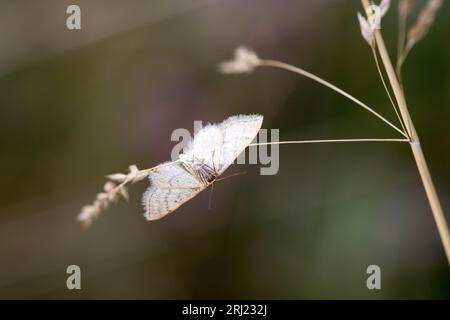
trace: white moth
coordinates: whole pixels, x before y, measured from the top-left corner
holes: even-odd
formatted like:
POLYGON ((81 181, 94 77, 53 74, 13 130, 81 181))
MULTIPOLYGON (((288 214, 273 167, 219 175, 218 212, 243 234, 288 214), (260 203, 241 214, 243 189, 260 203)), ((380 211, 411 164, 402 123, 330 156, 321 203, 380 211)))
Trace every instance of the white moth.
POLYGON ((218 124, 211 124, 199 130, 184 153, 180 155, 178 160, 161 165, 158 169, 149 174, 150 186, 143 195, 142 201, 145 211, 144 215, 147 220, 157 220, 172 212, 183 204, 214 183, 217 178, 228 168, 245 148, 249 145, 259 132, 264 117, 260 115, 237 115, 229 118, 218 124))

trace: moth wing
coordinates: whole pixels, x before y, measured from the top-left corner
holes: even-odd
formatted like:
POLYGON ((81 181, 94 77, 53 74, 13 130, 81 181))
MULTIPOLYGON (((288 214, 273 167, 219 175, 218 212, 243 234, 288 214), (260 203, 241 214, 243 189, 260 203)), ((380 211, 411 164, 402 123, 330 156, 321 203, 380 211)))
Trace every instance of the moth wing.
POLYGON ((196 179, 178 162, 164 164, 153 172, 149 174, 150 185, 143 195, 142 201, 145 211, 144 215, 147 220, 156 220, 161 218, 172 212, 202 191, 205 187, 196 179))
POLYGON ((240 154, 254 139, 262 126, 263 116, 259 115, 236 115, 228 118, 218 125, 222 132, 223 136, 223 142, 221 148, 219 164, 218 169, 218 173, 221 174, 229 167, 240 154))
POLYGON ((208 166, 213 169, 217 169, 219 164, 220 158, 221 149, 223 144, 223 134, 222 130, 215 125, 208 125, 199 130, 195 135, 191 143, 187 149, 180 157, 183 161, 190 163, 192 165, 199 162, 204 164, 208 166))

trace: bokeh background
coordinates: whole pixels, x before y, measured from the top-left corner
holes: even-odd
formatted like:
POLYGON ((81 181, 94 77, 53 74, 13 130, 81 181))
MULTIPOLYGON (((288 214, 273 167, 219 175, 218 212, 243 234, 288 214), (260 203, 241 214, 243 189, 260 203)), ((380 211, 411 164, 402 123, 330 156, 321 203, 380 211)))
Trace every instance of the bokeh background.
MULTIPOLYGON (((87 231, 80 228, 75 219, 81 207, 91 202, 104 185, 104 174, 124 172, 131 163, 145 169, 167 160, 174 145, 169 136, 176 127, 192 130, 194 120, 218 122, 233 114, 262 113, 265 118, 263 128, 280 128, 280 139, 373 138, 396 138, 400 135, 366 112, 335 93, 295 74, 273 69, 259 69, 250 75, 228 76, 217 74, 217 62, 230 58, 234 48, 242 43, 251 46, 263 57, 285 61, 312 71, 362 99, 392 121, 397 120, 378 78, 369 47, 361 38, 355 12, 361 9, 359 1, 243 0, 179 0, 147 1, 89 0, 79 1, 44 0, 38 1, 0 1, 0 298, 88 298, 105 299, 224 298, 325 299, 358 298, 450 298, 450 272, 408 144, 387 143, 280 146, 280 172, 273 176, 261 176, 257 165, 234 165, 227 173, 245 171, 249 174, 218 183, 214 191, 212 210, 208 210, 208 192, 203 193, 166 218, 149 224, 143 219, 140 198, 147 185, 146 181, 132 186, 130 203, 122 202, 102 214, 87 231), (65 26, 66 7, 75 2, 82 10, 82 31, 68 31, 65 26), (369 291, 366 287, 366 267, 374 263, 382 267, 382 291, 369 291), (82 268, 82 290, 66 290, 66 268, 73 263, 82 268)), ((450 116, 450 34, 449 4, 445 2, 428 37, 414 49, 403 70, 407 97, 445 212, 450 220, 450 141, 448 128, 450 116)), ((396 56, 397 10, 395 3, 383 21, 383 31, 392 55, 396 56)))

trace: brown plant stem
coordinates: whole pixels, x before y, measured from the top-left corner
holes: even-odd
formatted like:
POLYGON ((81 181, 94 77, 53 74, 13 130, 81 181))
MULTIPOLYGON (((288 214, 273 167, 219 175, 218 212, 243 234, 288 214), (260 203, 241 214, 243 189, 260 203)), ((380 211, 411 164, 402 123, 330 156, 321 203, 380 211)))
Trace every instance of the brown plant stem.
MULTIPOLYGON (((433 214, 449 265, 450 265, 450 235, 447 223, 435 188, 420 143, 419 138, 411 118, 403 91, 396 74, 388 53, 380 30, 375 30, 374 34, 376 45, 384 66, 404 123, 406 127, 408 135, 410 138, 410 144, 419 173, 433 214)), ((361 0, 362 3, 368 17, 372 14, 370 8, 370 4, 368 0, 361 0)))

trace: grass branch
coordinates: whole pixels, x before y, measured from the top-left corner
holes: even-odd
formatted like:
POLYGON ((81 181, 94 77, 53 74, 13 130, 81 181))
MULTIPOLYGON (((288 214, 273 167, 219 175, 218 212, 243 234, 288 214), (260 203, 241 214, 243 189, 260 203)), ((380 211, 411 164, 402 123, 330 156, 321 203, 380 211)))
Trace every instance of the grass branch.
POLYGON ((297 67, 293 66, 289 64, 274 60, 260 60, 259 66, 264 66, 280 68, 286 70, 290 71, 308 78, 314 81, 319 83, 324 86, 329 88, 347 98, 366 110, 394 129, 405 137, 408 138, 407 134, 400 129, 384 117, 374 110, 356 98, 345 91, 339 88, 325 80, 309 72, 297 67))
POLYGON ((253 143, 248 146, 253 146, 276 145, 289 144, 303 144, 326 143, 341 143, 364 142, 409 142, 409 140, 407 139, 374 139, 371 138, 367 139, 335 139, 313 140, 299 140, 289 141, 273 142, 257 143, 253 143))
POLYGON ((395 103, 394 102, 388 87, 384 78, 383 73, 380 66, 377 53, 376 48, 372 47, 372 51, 377 70, 378 73, 382 82, 384 89, 387 95, 394 110, 403 130, 403 132, 407 132, 407 131, 400 116, 399 112, 395 103))

